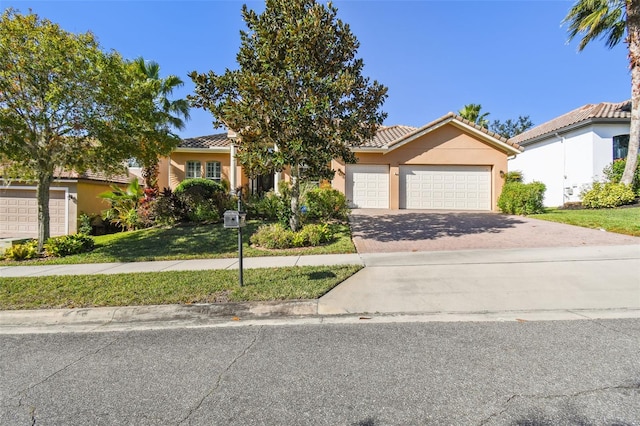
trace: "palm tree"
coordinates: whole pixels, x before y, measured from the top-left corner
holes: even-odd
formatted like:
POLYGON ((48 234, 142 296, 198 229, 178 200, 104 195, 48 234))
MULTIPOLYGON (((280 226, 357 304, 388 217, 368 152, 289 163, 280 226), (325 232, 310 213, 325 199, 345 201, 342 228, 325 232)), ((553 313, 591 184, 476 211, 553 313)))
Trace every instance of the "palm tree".
POLYGON ((626 166, 620 183, 631 184, 638 161, 638 150, 640 139, 640 0, 577 0, 561 24, 568 24, 569 42, 577 36, 581 37, 578 48, 581 52, 593 39, 604 39, 607 47, 611 48, 615 46, 622 40, 627 44, 631 75, 631 113, 630 136, 626 166))
POLYGON ((466 104, 462 109, 458 111, 458 115, 465 119, 485 128, 488 127, 489 123, 487 118, 490 113, 480 113, 481 109, 481 104, 466 104))
MULTIPOLYGON (((157 130, 164 130, 170 139, 177 140, 178 136, 170 132, 172 129, 181 130, 185 128, 185 120, 189 120, 189 105, 186 99, 169 100, 169 97, 175 89, 184 85, 183 81, 175 75, 170 75, 164 79, 160 78, 160 65, 153 61, 146 61, 140 56, 134 62, 141 76, 150 84, 154 86, 155 97, 154 102, 156 108, 153 120, 153 124, 157 130)), ((138 159, 143 167, 143 175, 146 187, 157 189, 158 161, 158 152, 167 151, 163 148, 158 149, 159 145, 168 141, 145 140, 138 159)))

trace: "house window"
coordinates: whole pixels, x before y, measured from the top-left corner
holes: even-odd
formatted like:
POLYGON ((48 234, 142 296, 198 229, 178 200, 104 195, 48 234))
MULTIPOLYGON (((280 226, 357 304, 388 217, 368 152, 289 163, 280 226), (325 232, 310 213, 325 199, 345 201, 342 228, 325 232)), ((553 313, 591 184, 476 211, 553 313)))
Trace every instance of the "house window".
POLYGON ((202 177, 201 170, 201 163, 198 161, 187 161, 186 166, 186 177, 187 179, 192 178, 200 178, 202 177))
POLYGON ((629 142, 629 134, 622 135, 618 135, 613 137, 613 160, 623 159, 627 157, 629 142))
POLYGON ((212 162, 207 162, 206 165, 206 178, 209 179, 220 182, 221 178, 221 163, 216 161, 212 162))

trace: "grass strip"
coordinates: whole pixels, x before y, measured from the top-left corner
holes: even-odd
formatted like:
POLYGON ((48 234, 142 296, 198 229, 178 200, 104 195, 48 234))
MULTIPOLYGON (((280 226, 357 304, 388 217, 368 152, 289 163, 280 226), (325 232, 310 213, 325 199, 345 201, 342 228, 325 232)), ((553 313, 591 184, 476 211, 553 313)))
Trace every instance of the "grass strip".
POLYGON ((0 282, 0 310, 97 307, 106 306, 129 306, 175 304, 211 303, 220 302, 314 299, 323 295, 362 268, 359 264, 334 266, 293 267, 258 269, 248 269, 244 271, 244 287, 239 287, 237 270, 182 271, 104 275, 86 275, 4 278, 0 282))
POLYGON ((640 208, 635 207, 631 208, 603 209, 566 210, 550 209, 547 213, 531 215, 531 217, 538 219, 562 223, 595 229, 603 229, 609 232, 618 233, 633 236, 640 236, 640 208))

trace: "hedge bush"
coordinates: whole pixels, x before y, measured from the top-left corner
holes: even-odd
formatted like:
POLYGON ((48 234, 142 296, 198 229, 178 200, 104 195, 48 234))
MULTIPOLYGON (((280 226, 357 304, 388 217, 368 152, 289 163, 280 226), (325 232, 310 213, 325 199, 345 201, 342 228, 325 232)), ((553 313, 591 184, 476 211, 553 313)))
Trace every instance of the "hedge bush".
POLYGON ((611 208, 633 203, 635 199, 636 195, 632 188, 632 185, 627 185, 619 183, 610 182, 606 183, 594 182, 590 190, 588 190, 582 194, 582 205, 587 208, 611 208))
POLYGON ((346 220, 347 216, 350 211, 345 195, 339 191, 330 187, 321 187, 307 191, 305 197, 304 203, 307 208, 307 217, 310 219, 324 221, 333 219, 342 220, 346 220))
POLYGON ((164 225, 169 225, 179 222, 217 222, 221 220, 225 210, 234 209, 234 203, 224 184, 202 178, 184 180, 176 187, 175 191, 165 188, 157 199, 152 204, 152 214, 157 224, 164 225))
POLYGON ((498 207, 504 213, 522 215, 535 214, 544 212, 543 200, 546 187, 542 182, 534 182, 527 184, 519 182, 509 182, 504 185, 502 192, 498 200, 498 207))
POLYGON ((82 233, 75 234, 49 238, 44 245, 45 254, 48 256, 57 257, 62 257, 70 255, 82 253, 90 251, 94 248, 94 241, 92 237, 82 233))
POLYGON ((250 242, 257 246, 269 249, 285 249, 299 247, 317 246, 323 243, 330 241, 333 236, 333 234, 328 224, 315 224, 305 225, 299 232, 294 232, 279 223, 275 223, 261 226, 250 238, 250 242))

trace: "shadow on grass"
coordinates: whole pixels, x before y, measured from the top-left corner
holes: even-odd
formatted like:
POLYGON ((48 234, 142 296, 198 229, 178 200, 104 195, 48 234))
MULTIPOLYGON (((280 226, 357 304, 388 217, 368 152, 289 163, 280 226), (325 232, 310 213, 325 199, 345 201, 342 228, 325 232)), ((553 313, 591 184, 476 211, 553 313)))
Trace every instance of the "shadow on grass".
POLYGON ((308 274, 308 276, 310 280, 320 280, 324 279, 335 278, 336 274, 331 271, 316 271, 318 272, 313 272, 308 274))
POLYGON ((402 241, 432 240, 443 237, 458 237, 471 234, 493 234, 502 232, 525 222, 516 217, 490 213, 469 213, 453 212, 449 213, 423 212, 398 213, 373 215, 355 212, 350 215, 353 237, 359 237, 383 242, 402 241))
MULTIPOLYGON (((237 255, 238 245, 237 230, 226 229, 220 224, 212 224, 210 225, 182 225, 169 228, 158 228, 134 232, 103 245, 97 246, 95 252, 103 256, 124 262, 150 260, 180 256, 191 257, 200 257, 205 256, 220 257, 237 255)), ((243 232, 247 240, 249 235, 255 231, 257 224, 248 224, 243 232)))

